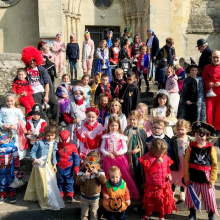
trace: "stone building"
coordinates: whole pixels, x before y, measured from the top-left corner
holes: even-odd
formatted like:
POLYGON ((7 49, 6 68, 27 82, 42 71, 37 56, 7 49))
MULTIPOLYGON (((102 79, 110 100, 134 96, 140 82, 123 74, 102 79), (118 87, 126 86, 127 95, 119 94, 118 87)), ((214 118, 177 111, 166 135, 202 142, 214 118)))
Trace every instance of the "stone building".
POLYGON ((30 45, 36 46, 41 37, 45 38, 49 43, 53 41, 56 33, 61 32, 66 43, 68 42, 69 35, 74 32, 77 34, 78 41, 81 46, 82 43, 84 30, 87 28, 91 31, 93 38, 97 41, 104 36, 102 31, 109 26, 114 27, 115 31, 115 36, 122 34, 125 27, 129 24, 132 26, 133 34, 139 33, 143 41, 146 41, 146 30, 150 27, 155 31, 160 41, 160 46, 164 45, 165 39, 169 36, 175 38, 175 46, 178 57, 187 56, 197 53, 196 43, 197 39, 202 37, 208 39, 212 49, 220 48, 219 34, 220 26, 220 0, 0 0, 0 53, 20 53, 23 47, 30 45))

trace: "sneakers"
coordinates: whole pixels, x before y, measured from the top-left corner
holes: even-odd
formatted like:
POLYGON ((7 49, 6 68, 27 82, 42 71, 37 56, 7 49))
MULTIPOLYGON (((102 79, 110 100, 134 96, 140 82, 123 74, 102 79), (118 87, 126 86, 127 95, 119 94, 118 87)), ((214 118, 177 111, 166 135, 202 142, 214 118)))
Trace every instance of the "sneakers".
POLYGON ((63 127, 67 126, 65 122, 63 121, 59 124, 63 127))
POLYGON ((67 197, 67 202, 70 203, 74 202, 74 201, 73 197, 67 197))
POLYGON ((197 220, 196 216, 192 216, 190 214, 186 220, 197 220))
POLYGON ((12 196, 11 198, 10 196, 10 203, 15 203, 16 201, 16 196, 12 196))
POLYGON ((180 201, 184 202, 185 200, 185 193, 184 192, 180 192, 180 201))
POLYGON ((42 109, 50 109, 50 105, 48 103, 44 102, 42 106, 42 109))
POLYGON ((7 200, 7 197, 0 197, 0 205, 4 203, 5 200, 7 200))
POLYGON ((214 216, 212 216, 207 219, 209 220, 215 220, 214 216))

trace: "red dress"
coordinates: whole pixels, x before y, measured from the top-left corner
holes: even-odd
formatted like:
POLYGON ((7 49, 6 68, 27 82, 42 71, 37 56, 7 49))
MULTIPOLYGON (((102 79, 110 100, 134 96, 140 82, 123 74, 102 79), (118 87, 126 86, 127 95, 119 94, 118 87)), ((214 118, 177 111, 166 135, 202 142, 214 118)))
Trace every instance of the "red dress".
POLYGON ((143 209, 147 209, 145 210, 150 214, 153 212, 158 212, 163 215, 167 214, 171 214, 173 210, 177 211, 174 198, 173 197, 173 193, 171 189, 171 185, 169 180, 167 179, 167 175, 171 173, 169 167, 173 162, 172 161, 167 155, 163 155, 162 157, 163 161, 161 164, 157 163, 157 158, 148 153, 143 156, 144 157, 139 158, 139 162, 143 165, 145 173, 145 177, 146 181, 145 185, 143 203, 143 209))

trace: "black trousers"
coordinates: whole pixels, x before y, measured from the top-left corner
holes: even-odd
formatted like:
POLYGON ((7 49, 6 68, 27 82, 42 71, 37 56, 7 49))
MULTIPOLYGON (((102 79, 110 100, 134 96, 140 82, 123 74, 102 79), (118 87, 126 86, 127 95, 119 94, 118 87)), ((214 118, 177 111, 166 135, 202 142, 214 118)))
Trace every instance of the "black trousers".
MULTIPOLYGON (((149 90, 149 82, 147 78, 148 74, 143 74, 146 85, 146 90, 149 90)), ((139 89, 141 87, 141 83, 142 79, 139 79, 139 89)))
MULTIPOLYGON (((59 121, 59 104, 55 96, 52 91, 50 92, 49 93, 49 100, 48 104, 50 105, 51 113, 52 113, 52 117, 56 122, 57 124, 59 121)), ((33 94, 33 97, 36 103, 38 103, 42 105, 43 103, 43 99, 45 95, 45 93, 40 93, 42 92, 33 94)))
POLYGON ((117 219, 122 220, 126 220, 126 215, 125 211, 121 211, 123 212, 107 212, 106 216, 108 220, 113 220, 117 219))

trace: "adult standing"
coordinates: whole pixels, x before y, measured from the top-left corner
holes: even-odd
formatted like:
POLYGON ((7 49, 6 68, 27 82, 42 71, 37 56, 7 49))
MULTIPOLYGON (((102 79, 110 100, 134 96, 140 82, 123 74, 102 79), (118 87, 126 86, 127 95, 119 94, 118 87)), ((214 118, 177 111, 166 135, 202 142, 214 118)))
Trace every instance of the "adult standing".
POLYGON ((133 42, 133 40, 131 36, 132 30, 131 26, 127 26, 124 30, 124 34, 123 35, 120 39, 121 48, 123 48, 125 45, 124 40, 127 39, 130 41, 130 46, 132 46, 133 42))
POLYGON ((70 67, 71 78, 73 78, 73 69, 74 67, 75 76, 74 80, 77 80, 77 63, 79 60, 79 46, 77 42, 76 41, 76 36, 75 34, 71 34, 70 37, 70 43, 67 44, 66 55, 66 59, 68 63, 69 61, 70 67))
POLYGON ((174 65, 174 61, 176 60, 175 48, 173 47, 174 43, 174 42, 173 38, 170 38, 170 37, 166 39, 166 45, 161 48, 158 53, 156 59, 157 63, 159 63, 159 62, 162 58, 166 58, 167 60, 167 64, 174 65))
POLYGON ((28 74, 27 77, 30 84, 34 92, 33 97, 36 103, 42 104, 47 102, 50 106, 52 114, 52 118, 58 123, 59 119, 59 106, 58 102, 55 97, 53 90, 52 84, 49 76, 45 68, 41 66, 43 60, 42 59, 41 52, 39 51, 35 48, 31 46, 23 49, 22 53, 22 57, 21 59, 24 63, 26 66, 28 74))
POLYGON ((56 35, 56 41, 54 41, 52 49, 54 53, 55 61, 56 66, 59 78, 63 77, 62 76, 63 66, 63 54, 65 51, 65 44, 62 40, 62 36, 60 33, 56 35))
POLYGON ((212 53, 212 64, 209 64, 204 67, 204 69, 202 73, 202 77, 205 85, 206 103, 206 107, 207 123, 214 126, 216 130, 216 131, 220 132, 220 81, 220 51, 216 50, 212 53), (210 89, 212 89, 214 93, 215 94, 210 95, 211 93, 210 89), (214 118, 213 116, 214 113, 214 118))
POLYGON ((201 75, 205 66, 212 63, 212 57, 211 59, 213 51, 209 48, 208 43, 205 39, 200 39, 197 41, 197 45, 199 52, 200 50, 201 55, 199 59, 199 75, 201 75))
POLYGON ((92 63, 93 65, 94 53, 95 49, 94 42, 90 37, 90 31, 89 33, 87 29, 84 34, 84 38, 82 52, 82 63, 83 73, 85 74, 89 74, 91 77, 92 63))
POLYGON ((147 32, 148 40, 147 38, 146 44, 150 49, 151 52, 150 57, 149 70, 149 74, 147 75, 152 76, 154 75, 153 73, 155 70, 154 66, 156 59, 159 49, 159 41, 156 35, 152 29, 148 29, 147 32))

